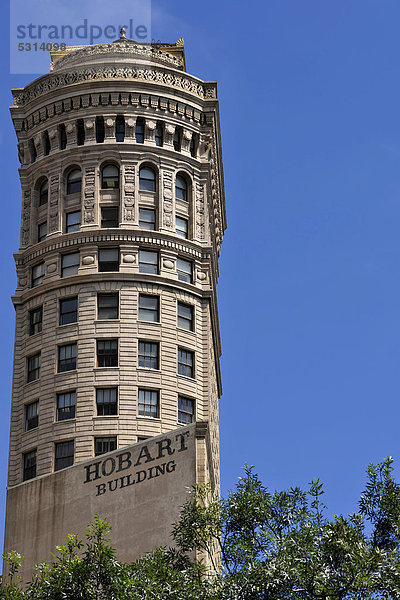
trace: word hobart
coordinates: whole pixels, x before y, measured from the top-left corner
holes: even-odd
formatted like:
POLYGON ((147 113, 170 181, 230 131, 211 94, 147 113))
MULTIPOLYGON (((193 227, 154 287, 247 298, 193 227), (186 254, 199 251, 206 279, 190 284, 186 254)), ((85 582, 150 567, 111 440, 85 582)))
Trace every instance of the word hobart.
MULTIPOLYGON (((170 437, 154 441, 154 448, 151 453, 147 444, 137 448, 137 454, 132 450, 127 450, 120 453, 92 463, 84 467, 85 473, 85 477, 84 484, 89 483, 115 474, 124 473, 121 478, 120 487, 125 487, 136 482, 139 483, 147 478, 150 479, 166 472, 169 473, 175 470, 175 462, 172 460, 156 468, 151 467, 145 471, 135 472, 136 479, 132 479, 132 474, 125 474, 127 470, 148 464, 166 457, 169 459, 177 452, 178 453, 188 450, 187 439, 190 435, 190 431, 185 431, 175 436, 175 440, 170 437)), ((97 485, 99 495, 99 488, 105 490, 105 484, 97 485)), ((115 480, 115 485, 110 491, 117 489, 118 484, 118 480, 115 480)))

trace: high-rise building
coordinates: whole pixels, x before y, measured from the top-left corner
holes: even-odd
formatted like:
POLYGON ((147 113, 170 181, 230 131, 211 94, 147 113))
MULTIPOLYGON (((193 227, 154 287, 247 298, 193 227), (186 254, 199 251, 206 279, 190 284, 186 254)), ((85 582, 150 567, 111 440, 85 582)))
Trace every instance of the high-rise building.
POLYGON ((169 533, 190 485, 205 481, 219 489, 218 400, 221 394, 219 358, 221 353, 216 293, 220 247, 226 223, 217 92, 216 82, 204 82, 186 72, 183 39, 173 44, 140 44, 126 38, 124 30, 114 43, 69 48, 51 54, 51 72, 13 92, 12 116, 18 140, 22 194, 21 247, 15 255, 18 282, 14 297, 16 323, 5 551, 15 549, 26 556, 24 576, 28 578, 35 563, 49 556, 68 533, 82 533, 96 510, 113 524, 113 541, 122 559, 131 560, 156 545, 170 544, 169 533))

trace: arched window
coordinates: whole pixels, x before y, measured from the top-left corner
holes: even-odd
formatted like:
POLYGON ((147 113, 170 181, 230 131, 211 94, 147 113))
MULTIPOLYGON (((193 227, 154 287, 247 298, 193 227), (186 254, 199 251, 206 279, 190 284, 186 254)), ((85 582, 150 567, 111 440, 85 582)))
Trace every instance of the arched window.
POLYGON ((102 168, 101 175, 101 185, 103 189, 114 188, 119 188, 119 170, 117 166, 113 164, 107 164, 102 168))
POLYGON ((187 201, 188 199, 188 187, 186 179, 181 175, 177 175, 175 185, 175 193, 176 199, 187 201))
POLYGON ((139 175, 139 189, 143 191, 147 191, 156 192, 156 176, 155 171, 151 168, 146 166, 140 168, 139 175))
POLYGON ((48 201, 48 181, 46 178, 41 184, 39 188, 39 206, 45 205, 48 201))
POLYGON ((72 194, 77 193, 81 191, 82 183, 82 175, 80 169, 74 169, 69 172, 67 179, 67 194, 72 194))

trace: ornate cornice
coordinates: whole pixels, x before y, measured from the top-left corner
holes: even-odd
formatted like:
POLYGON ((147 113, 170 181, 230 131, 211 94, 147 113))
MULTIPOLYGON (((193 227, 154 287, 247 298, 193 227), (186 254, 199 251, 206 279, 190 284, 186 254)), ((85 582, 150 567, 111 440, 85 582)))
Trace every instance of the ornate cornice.
POLYGON ((60 58, 54 63, 53 72, 61 70, 86 61, 89 57, 93 57, 107 55, 132 55, 159 63, 168 65, 178 69, 184 69, 183 59, 172 55, 152 46, 146 45, 140 45, 127 41, 122 41, 118 40, 117 42, 87 46, 71 52, 60 58))
POLYGON ((216 99, 216 84, 212 82, 201 82, 187 74, 179 73, 156 67, 128 66, 101 65, 82 68, 72 71, 51 73, 32 83, 22 90, 13 90, 14 107, 21 107, 43 95, 62 88, 81 83, 97 81, 141 81, 174 88, 178 90, 195 96, 201 99, 216 99))

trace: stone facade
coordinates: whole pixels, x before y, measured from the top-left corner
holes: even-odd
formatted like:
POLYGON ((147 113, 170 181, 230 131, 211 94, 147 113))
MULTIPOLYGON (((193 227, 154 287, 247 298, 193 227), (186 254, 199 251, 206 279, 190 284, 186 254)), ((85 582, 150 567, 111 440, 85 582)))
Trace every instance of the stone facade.
MULTIPOLYGON (((110 438, 103 450, 119 450, 194 422, 207 433, 197 435, 195 481, 209 481, 217 492, 219 488, 218 398, 221 394, 219 361, 220 349, 216 293, 220 247, 226 223, 216 83, 201 81, 185 72, 183 43, 164 45, 139 45, 123 37, 115 43, 69 49, 53 55, 51 72, 21 89, 13 90, 14 104, 11 111, 18 139, 22 193, 21 248, 15 255, 18 283, 13 300, 16 311, 16 325, 8 487, 10 501, 41 477, 53 476, 62 467, 87 461, 100 451, 101 439, 110 438), (112 308, 104 309, 102 302, 112 302, 112 308)), ((13 509, 7 506, 5 551, 16 548, 10 518, 13 509)), ((23 523, 35 507, 18 514, 23 523)), ((142 544, 135 542, 136 551, 125 559, 135 557, 142 544)))

